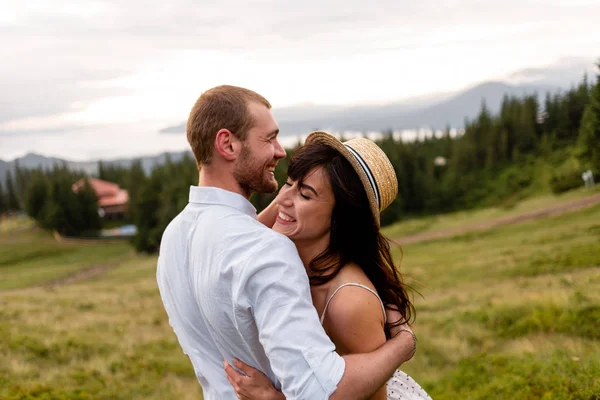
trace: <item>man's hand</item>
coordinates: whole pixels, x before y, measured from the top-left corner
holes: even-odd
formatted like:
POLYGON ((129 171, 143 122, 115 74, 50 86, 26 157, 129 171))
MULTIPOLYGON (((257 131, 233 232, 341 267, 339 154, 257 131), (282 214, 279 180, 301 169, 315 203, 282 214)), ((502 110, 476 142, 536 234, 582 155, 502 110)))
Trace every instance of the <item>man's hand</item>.
MULTIPOLYGON (((414 355, 416 351, 416 337, 410 327, 407 323, 402 323, 396 326, 395 326, 390 329, 390 334, 392 338, 404 332, 405 339, 412 341, 413 350, 409 357, 404 361, 409 361, 414 355)), ((388 308, 386 308, 386 316, 388 323, 395 323, 402 320, 402 316, 399 311, 388 308)))

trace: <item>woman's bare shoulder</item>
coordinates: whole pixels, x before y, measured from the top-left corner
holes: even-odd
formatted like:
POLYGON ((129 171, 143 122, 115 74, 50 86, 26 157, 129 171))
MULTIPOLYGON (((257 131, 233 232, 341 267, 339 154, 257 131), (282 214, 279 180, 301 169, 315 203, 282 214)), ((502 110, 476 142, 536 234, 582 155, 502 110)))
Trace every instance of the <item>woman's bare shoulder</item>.
POLYGON ((357 283, 366 286, 372 290, 376 291, 374 286, 363 270, 360 266, 354 263, 348 263, 341 269, 336 278, 336 284, 331 286, 336 288, 348 283, 357 283))
POLYGON ((327 332, 338 348, 344 353, 356 353, 372 351, 385 342, 384 317, 380 301, 373 293, 360 286, 348 285, 341 288, 331 300, 326 312, 324 323, 327 332))
POLYGON ((336 291, 330 301, 327 311, 326 317, 330 322, 334 322, 338 325, 348 325, 356 323, 371 322, 384 323, 383 318, 383 313, 380 300, 376 294, 375 288, 362 269, 357 264, 348 264, 341 269, 336 278, 335 284, 330 287, 332 291, 336 291))

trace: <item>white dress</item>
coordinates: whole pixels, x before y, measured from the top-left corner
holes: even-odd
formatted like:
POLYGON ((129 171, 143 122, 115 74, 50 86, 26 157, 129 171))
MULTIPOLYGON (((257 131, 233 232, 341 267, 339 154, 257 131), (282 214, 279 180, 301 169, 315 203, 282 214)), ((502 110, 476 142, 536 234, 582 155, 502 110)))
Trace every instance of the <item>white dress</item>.
MULTIPOLYGON (((415 380, 402 371, 396 370, 392 377, 388 381, 386 385, 387 389, 387 400, 417 400, 426 399, 431 400, 431 398, 425 391, 415 380)), ((386 314, 384 305, 377 293, 366 286, 358 283, 345 283, 336 289, 327 301, 321 317, 321 324, 323 324, 326 310, 331 300, 340 289, 346 286, 355 286, 363 288, 374 294, 378 299, 382 307, 384 315, 384 321, 386 321, 386 314)))

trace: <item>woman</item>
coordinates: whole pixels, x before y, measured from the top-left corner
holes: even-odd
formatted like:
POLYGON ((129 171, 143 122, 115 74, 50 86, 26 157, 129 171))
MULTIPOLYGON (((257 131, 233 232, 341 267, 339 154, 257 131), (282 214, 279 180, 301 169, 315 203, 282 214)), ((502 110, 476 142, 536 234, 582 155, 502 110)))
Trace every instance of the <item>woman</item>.
MULTIPOLYGON (((414 309, 407 292, 407 288, 393 264, 388 243, 379 230, 380 214, 396 197, 398 188, 397 180, 393 167, 381 149, 372 141, 362 138, 342 143, 327 133, 313 132, 307 139, 305 144, 293 156, 288 169, 288 179, 275 200, 259 217, 260 221, 290 238, 295 244, 309 276, 313 302, 326 332, 336 346, 336 350, 340 355, 369 352, 381 346, 389 336, 389 328, 414 319, 414 309), (386 320, 386 307, 402 317, 394 322, 386 320)), ((227 364, 226 372, 239 397, 250 399, 284 398, 282 393, 276 390, 268 379, 256 370, 236 360, 235 366, 247 374, 243 379, 239 379, 242 375, 227 364)), ((384 387, 377 391, 372 399, 420 399, 429 397, 418 384, 404 373, 397 371, 384 387)))

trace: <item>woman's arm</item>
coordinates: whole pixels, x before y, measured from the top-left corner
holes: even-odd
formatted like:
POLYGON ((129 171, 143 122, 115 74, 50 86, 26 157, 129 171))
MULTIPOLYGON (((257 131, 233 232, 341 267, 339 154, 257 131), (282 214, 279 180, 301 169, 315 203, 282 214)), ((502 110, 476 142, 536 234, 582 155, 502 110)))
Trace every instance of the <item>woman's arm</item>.
POLYGON ((269 228, 272 228, 275 223, 278 211, 278 205, 274 199, 257 217, 258 221, 269 228))
MULTIPOLYGON (((368 353, 381 347, 386 341, 383 311, 379 299, 372 293, 362 288, 354 286, 346 286, 339 291, 329 304, 325 317, 324 326, 328 334, 336 346, 336 351, 342 355, 368 353)), ((387 400, 387 390, 384 384, 370 399, 387 400)))
POLYGON ((277 390, 266 376, 260 371, 234 358, 233 364, 245 374, 242 374, 235 370, 227 361, 223 361, 224 367, 228 380, 233 387, 236 393, 238 399, 251 400, 285 400, 283 393, 277 390))

